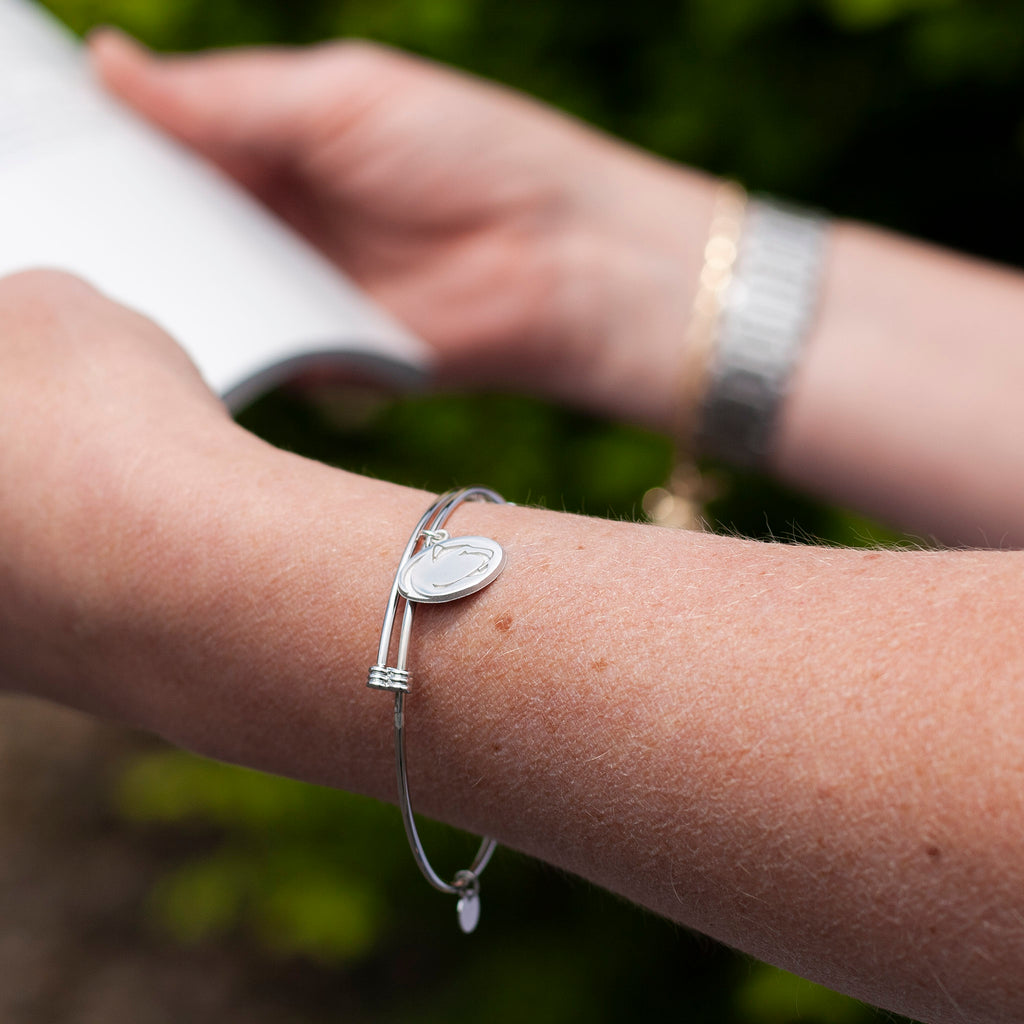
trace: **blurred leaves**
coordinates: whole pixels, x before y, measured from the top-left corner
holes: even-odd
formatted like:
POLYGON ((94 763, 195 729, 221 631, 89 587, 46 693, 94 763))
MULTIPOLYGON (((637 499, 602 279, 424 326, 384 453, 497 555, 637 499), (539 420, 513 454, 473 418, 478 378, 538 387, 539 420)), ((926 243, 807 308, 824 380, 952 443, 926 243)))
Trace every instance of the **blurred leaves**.
POLYGON ((790 1024, 794 1021, 821 1021, 830 1024, 862 1024, 874 1016, 869 1009, 853 1000, 766 964, 753 964, 748 977, 737 987, 735 1003, 739 1019, 748 1024, 790 1024))
POLYGON ((824 8, 832 17, 838 28, 850 30, 868 30, 889 24, 899 19, 935 10, 946 9, 956 4, 958 0, 824 0, 824 8))
MULTIPOLYGON (((137 759, 120 778, 117 802, 121 815, 134 822, 177 826, 215 833, 218 838, 202 856, 169 870, 153 894, 152 909, 162 927, 183 942, 196 942, 243 930, 258 937, 262 945, 277 954, 302 955, 327 962, 356 960, 374 947, 387 920, 385 904, 364 877, 369 869, 382 870, 382 859, 374 838, 395 824, 395 816, 381 806, 340 793, 199 759, 179 751, 162 751, 137 759)), ((394 844, 384 843, 385 851, 396 852, 394 844)), ((383 864, 394 865, 394 858, 383 857, 383 864)))

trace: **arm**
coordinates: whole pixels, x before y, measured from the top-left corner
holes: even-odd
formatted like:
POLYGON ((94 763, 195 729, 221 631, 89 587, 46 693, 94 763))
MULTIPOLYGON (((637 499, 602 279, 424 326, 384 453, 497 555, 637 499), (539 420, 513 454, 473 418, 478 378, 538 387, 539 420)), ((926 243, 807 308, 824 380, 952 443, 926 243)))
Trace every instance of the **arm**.
MULTIPOLYGON (((694 536, 531 511, 474 507, 457 512, 459 529, 501 538, 511 559, 504 577, 476 598, 418 616, 414 692, 409 702, 412 786, 423 811, 497 838, 749 951, 854 994, 927 1020, 994 1020, 1019 1016, 1022 898, 1022 739, 1005 724, 1021 720, 1018 555, 827 552, 694 536)), ((393 799, 390 700, 364 686, 395 559, 427 496, 332 471, 274 451, 230 428, 213 433, 217 454, 157 475, 169 498, 126 545, 99 612, 81 608, 78 633, 89 635, 88 675, 77 669, 50 687, 52 695, 115 714, 210 755, 393 799)))
POLYGON ((820 314, 786 409, 775 467, 780 476, 834 500, 944 542, 971 546, 1024 547, 1024 474, 1020 473, 1024 439, 1024 345, 1024 274, 858 225, 839 223, 834 231, 820 314))
MULTIPOLYGON (((458 529, 500 538, 509 551, 510 567, 493 587, 461 605, 423 610, 417 621, 413 693, 408 704, 412 785, 422 810, 527 851, 740 948, 851 993, 928 1021, 1014 1019, 1024 1006, 1018 966, 1022 954, 1024 806, 1020 674, 1021 567, 1017 554, 861 553, 767 546, 531 511, 472 507, 457 512, 458 529)), ((253 445, 229 502, 218 503, 212 532, 186 542, 202 570, 171 619, 182 624, 144 691, 142 723, 209 754, 394 799, 389 699, 363 686, 396 558, 427 497, 346 477, 253 445)))
MULTIPOLYGON (((465 602, 420 610, 409 704, 411 780, 419 807, 437 817, 493 836, 760 956, 865 998, 930 1021, 1011 1020, 1022 1012, 1024 790, 1021 786, 1024 657, 1017 629, 1023 597, 1018 553, 858 552, 766 545, 516 508, 472 505, 460 508, 453 526, 501 540, 510 566, 493 586, 465 602)), ((364 686, 396 560, 426 495, 330 469, 272 449, 232 424, 178 349, 154 326, 59 275, 31 274, 0 281, 3 406, 0 639, 4 684, 132 722, 209 755, 389 798, 394 794, 389 700, 364 686)))
MULTIPOLYGON (((446 382, 523 387, 668 431, 676 421, 681 354, 714 199, 711 180, 639 153, 504 90, 367 44, 156 60, 119 37, 103 34, 93 42, 97 65, 107 84, 148 116, 242 178, 436 347, 446 382)), ((1024 420, 1018 396, 1024 387, 1024 357, 1018 341, 1024 320, 1024 276, 857 225, 837 224, 826 266, 822 307, 788 404, 774 467, 780 477, 946 543, 1011 547, 1024 545, 1024 487, 1019 469, 1024 420)))

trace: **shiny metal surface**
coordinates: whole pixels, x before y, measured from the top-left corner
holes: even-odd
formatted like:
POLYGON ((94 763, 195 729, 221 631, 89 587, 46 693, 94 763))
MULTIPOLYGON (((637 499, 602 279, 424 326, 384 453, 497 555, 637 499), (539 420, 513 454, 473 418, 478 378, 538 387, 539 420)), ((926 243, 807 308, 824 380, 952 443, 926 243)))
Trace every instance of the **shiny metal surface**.
POLYGON ((402 555, 386 608, 376 662, 369 670, 368 687, 395 691, 394 718, 395 757, 400 811, 414 860, 427 881, 441 892, 458 896, 457 915, 460 927, 467 933, 474 930, 480 915, 479 878, 498 846, 494 839, 484 837, 470 867, 457 872, 449 884, 430 865, 416 827, 409 788, 405 743, 405 703, 410 677, 407 667, 415 604, 457 600, 483 589, 497 578, 507 562, 502 546, 491 539, 476 536, 452 538, 443 527, 454 510, 466 500, 505 502, 494 490, 472 486, 441 495, 418 522, 402 555), (399 610, 402 616, 394 666, 387 665, 399 610))

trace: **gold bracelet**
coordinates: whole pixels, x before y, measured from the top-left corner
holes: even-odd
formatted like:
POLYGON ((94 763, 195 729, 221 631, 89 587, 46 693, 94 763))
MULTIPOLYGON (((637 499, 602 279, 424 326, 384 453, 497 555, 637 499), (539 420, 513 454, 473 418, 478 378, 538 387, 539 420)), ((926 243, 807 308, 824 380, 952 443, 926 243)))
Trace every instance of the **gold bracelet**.
POLYGON ((675 434, 676 452, 672 469, 665 485, 649 489, 643 496, 642 506, 649 521, 656 525, 678 529, 704 529, 703 505, 718 494, 718 482, 704 476, 696 465, 695 459, 702 408, 711 377, 711 369, 723 312, 726 293, 734 271, 747 206, 747 193, 739 184, 726 180, 718 186, 691 318, 685 334, 677 389, 678 405, 675 434))
POLYGON ((716 345, 725 296, 733 274, 746 212, 747 193, 738 183, 727 181, 720 184, 714 205, 708 239, 704 251, 704 259, 690 321, 685 338, 678 389, 679 403, 676 437, 681 458, 695 455, 700 410, 709 383, 711 362, 716 345))

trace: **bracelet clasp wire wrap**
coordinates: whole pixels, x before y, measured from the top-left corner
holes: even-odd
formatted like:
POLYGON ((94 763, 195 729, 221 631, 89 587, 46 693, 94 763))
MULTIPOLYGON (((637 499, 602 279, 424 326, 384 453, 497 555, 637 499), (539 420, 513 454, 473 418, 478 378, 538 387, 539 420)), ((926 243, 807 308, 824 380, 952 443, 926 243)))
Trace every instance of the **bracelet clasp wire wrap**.
POLYGON ((415 604, 438 603, 460 599, 484 588, 500 574, 505 564, 505 554, 498 542, 482 537, 451 537, 443 527, 454 510, 465 501, 486 501, 504 504, 502 496, 484 487, 467 487, 442 494, 421 517, 404 550, 390 593, 382 627, 377 662, 368 670, 368 687, 394 692, 394 733, 399 802, 403 822, 414 860, 427 881, 442 893, 458 896, 457 912, 459 925, 465 933, 473 932, 479 918, 479 877, 495 852, 497 841, 484 837, 469 868, 458 871, 451 882, 447 882, 433 869, 426 855, 416 827, 411 802, 406 765, 404 701, 411 679, 407 666, 415 604), (402 613, 395 665, 388 664, 399 609, 402 613))

